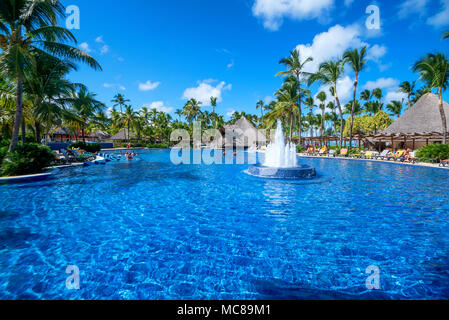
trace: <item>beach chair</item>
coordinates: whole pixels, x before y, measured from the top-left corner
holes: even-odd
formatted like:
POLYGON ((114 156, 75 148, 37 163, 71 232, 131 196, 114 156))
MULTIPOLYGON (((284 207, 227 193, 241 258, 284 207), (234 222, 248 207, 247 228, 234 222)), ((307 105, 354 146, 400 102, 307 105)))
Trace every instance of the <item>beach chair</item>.
POLYGON ((410 152, 410 155, 408 159, 406 158, 404 162, 415 164, 420 162, 420 159, 416 157, 416 152, 410 152))
POLYGON ((348 149, 344 148, 342 150, 341 148, 340 155, 340 156, 347 157, 348 155, 348 149))
POLYGON ((386 149, 384 150, 383 150, 381 154, 376 156, 375 157, 376 160, 383 160, 389 156, 390 152, 391 151, 386 149))
POLYGON ((364 159, 372 159, 374 154, 372 151, 367 151, 369 152, 366 152, 363 156, 364 159))
POLYGON ((398 150, 398 151, 393 154, 393 155, 386 157, 386 160, 389 161, 397 161, 403 158, 405 153, 405 150, 398 150))
POLYGON ((309 155, 313 155, 314 151, 315 150, 311 147, 307 149, 306 154, 309 155))
POLYGON ((327 147, 325 146, 321 148, 318 154, 318 156, 323 156, 327 155, 327 147))
POLYGON ((332 149, 332 151, 331 149, 327 155, 329 157, 336 157, 336 151, 332 149))
POLYGON ((439 166, 442 167, 449 167, 449 159, 445 160, 440 160, 440 162, 439 166))

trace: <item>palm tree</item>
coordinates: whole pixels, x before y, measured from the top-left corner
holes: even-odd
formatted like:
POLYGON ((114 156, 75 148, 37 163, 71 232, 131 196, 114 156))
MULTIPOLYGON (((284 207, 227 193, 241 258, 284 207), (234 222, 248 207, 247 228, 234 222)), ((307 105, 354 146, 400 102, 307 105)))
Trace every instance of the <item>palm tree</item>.
POLYGON ((416 81, 415 81, 411 83, 407 81, 405 81, 400 84, 398 91, 399 92, 407 94, 407 101, 408 107, 409 109, 412 105, 412 96, 416 94, 415 93, 414 90, 416 85, 416 81))
POLYGON ((186 104, 183 109, 183 114, 187 119, 190 126, 192 126, 193 121, 197 119, 201 111, 201 102, 197 101, 196 99, 192 98, 186 104))
POLYGON ((183 114, 183 110, 181 109, 176 109, 175 113, 178 117, 179 120, 181 120, 183 114))
POLYGON ((263 100, 259 100, 256 105, 256 110, 260 109, 261 111, 261 123, 263 119, 264 118, 264 114, 263 111, 265 107, 265 104, 263 100))
POLYGON ((387 110, 390 111, 390 115, 394 117, 395 116, 397 116, 399 118, 401 114, 403 106, 402 102, 398 101, 393 101, 386 106, 387 110))
POLYGON ((302 118, 301 120, 302 115, 301 102, 303 95, 302 96, 301 84, 304 79, 303 78, 312 75, 304 70, 305 65, 313 60, 313 58, 309 57, 303 60, 301 58, 300 53, 298 49, 290 52, 290 56, 285 58, 281 59, 279 63, 284 65, 287 67, 287 71, 282 71, 276 74, 276 76, 295 76, 297 83, 297 88, 298 96, 297 95, 298 102, 298 129, 299 143, 301 146, 301 134, 302 130, 301 126, 302 118))
POLYGON ((285 82, 281 90, 277 91, 276 94, 278 101, 276 104, 276 108, 275 111, 277 115, 281 114, 286 117, 289 123, 289 133, 290 141, 292 141, 293 133, 293 126, 297 116, 298 112, 297 102, 298 100, 296 86, 294 82, 287 81, 289 82, 285 82))
POLYGON ((129 143, 130 139, 130 131, 131 127, 133 127, 135 122, 136 122, 139 117, 137 112, 133 110, 132 106, 128 105, 125 106, 125 110, 124 112, 120 114, 120 121, 124 124, 126 129, 127 129, 127 140, 129 143))
POLYGON ((322 110, 321 117, 320 136, 322 137, 324 134, 324 124, 325 116, 324 118, 326 104, 325 103, 325 102, 327 98, 326 93, 322 91, 323 92, 318 93, 317 98, 320 102, 321 102, 320 107, 321 112, 322 110))
POLYGON ((213 110, 212 115, 211 117, 213 122, 214 128, 216 128, 215 113, 215 109, 217 105, 218 98, 216 97, 210 97, 211 107, 212 105, 213 110))
POLYGON ((100 65, 91 56, 75 47, 65 44, 69 41, 77 42, 71 31, 57 25, 58 19, 65 16, 64 6, 57 0, 10 0, 0 2, 0 47, 2 51, 0 58, 1 72, 5 77, 16 80, 16 110, 11 142, 9 148, 10 152, 14 151, 17 146, 20 125, 22 120, 23 104, 23 83, 26 79, 26 68, 36 63, 33 55, 37 53, 66 58, 71 60, 84 62, 96 69, 101 69, 100 65))
POLYGON ((365 112, 366 112, 371 116, 375 115, 376 114, 381 110, 380 105, 381 104, 377 101, 368 101, 370 102, 366 102, 364 106, 365 112))
POLYGON ((445 32, 444 33, 442 39, 448 39, 449 37, 449 30, 445 32))
POLYGON ((143 120, 145 125, 148 125, 150 121, 151 115, 151 111, 147 108, 149 107, 143 107, 139 112, 140 116, 143 120))
MULTIPOLYGON (((309 108, 309 115, 312 116, 313 116, 313 109, 315 106, 315 102, 313 98, 314 97, 309 96, 305 101, 305 105, 309 108)), ((313 126, 309 126, 310 132, 310 137, 313 137, 313 126)))
POLYGON ((364 110, 363 109, 360 103, 357 99, 354 104, 353 101, 348 102, 345 106, 344 114, 353 114, 354 116, 362 114, 364 110))
POLYGON ((382 89, 381 88, 377 88, 373 90, 372 95, 374 97, 379 100, 378 101, 380 110, 382 110, 383 105, 382 101, 383 95, 382 89))
POLYGON ((359 80, 359 76, 360 72, 364 70, 367 61, 366 58, 366 46, 359 51, 359 49, 349 50, 344 53, 343 58, 345 63, 349 63, 352 69, 355 74, 354 89, 352 104, 351 113, 350 129, 349 148, 352 148, 353 129, 354 119, 354 111, 356 102, 357 88, 359 80))
POLYGON ((310 84, 311 83, 318 81, 325 85, 329 85, 332 90, 331 92, 334 97, 339 111, 340 117, 340 148, 343 144, 343 131, 344 127, 343 110, 339 98, 337 88, 337 84, 343 75, 344 64, 342 60, 338 60, 336 61, 331 61, 325 62, 320 65, 317 73, 311 76, 310 84))
POLYGON ((119 106, 120 108, 120 112, 122 113, 123 111, 122 106, 126 105, 127 102, 130 102, 130 100, 125 98, 123 94, 119 94, 115 95, 112 101, 110 101, 114 103, 113 107, 119 106))
POLYGON ((439 100, 439 109, 442 122, 443 134, 443 143, 446 144, 447 132, 447 124, 445 112, 443 106, 443 100, 442 95, 444 90, 446 90, 449 84, 449 63, 448 59, 444 54, 440 53, 433 54, 429 53, 427 56, 415 63, 413 68, 414 72, 418 72, 420 75, 420 79, 425 82, 430 91, 436 89, 439 100))
POLYGON ((362 91, 360 95, 360 99, 366 101, 366 102, 370 102, 373 96, 373 94, 370 90, 366 89, 367 90, 362 91))
POLYGON ((89 92, 86 88, 82 87, 78 92, 74 92, 71 98, 73 113, 77 116, 77 120, 76 120, 81 128, 83 142, 85 142, 85 130, 88 125, 88 121, 95 116, 95 113, 101 110, 105 105, 99 101, 95 99, 96 94, 89 92))

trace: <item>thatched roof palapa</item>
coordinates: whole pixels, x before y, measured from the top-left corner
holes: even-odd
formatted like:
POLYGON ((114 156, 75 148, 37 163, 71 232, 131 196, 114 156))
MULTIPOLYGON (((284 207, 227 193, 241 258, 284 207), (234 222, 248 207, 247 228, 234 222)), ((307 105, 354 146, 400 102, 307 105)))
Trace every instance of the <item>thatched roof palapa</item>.
POLYGON ((120 141, 121 140, 134 139, 136 138, 135 134, 131 131, 129 132, 129 136, 128 138, 128 133, 127 129, 122 129, 116 134, 108 139, 109 140, 116 140, 120 141))
MULTIPOLYGON (((394 135, 408 135, 413 136, 430 134, 433 135, 441 135, 443 131, 441 117, 439 110, 439 98, 430 92, 422 97, 397 120, 381 134, 389 136, 394 135)), ((443 102, 445 112, 447 119, 447 125, 449 128, 449 103, 443 102)))

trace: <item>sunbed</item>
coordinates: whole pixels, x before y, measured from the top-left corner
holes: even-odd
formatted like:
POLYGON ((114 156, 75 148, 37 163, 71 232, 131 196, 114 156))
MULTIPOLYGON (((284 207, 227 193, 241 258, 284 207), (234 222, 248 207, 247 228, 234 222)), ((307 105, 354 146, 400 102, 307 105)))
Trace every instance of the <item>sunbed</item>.
POLYGON ((375 156, 375 159, 378 160, 382 160, 386 159, 389 155, 390 154, 390 150, 387 150, 387 149, 383 151, 382 152, 380 155, 375 156))
POLYGON ((348 149, 344 148, 342 150, 341 148, 340 155, 340 156, 347 157, 348 155, 348 149))

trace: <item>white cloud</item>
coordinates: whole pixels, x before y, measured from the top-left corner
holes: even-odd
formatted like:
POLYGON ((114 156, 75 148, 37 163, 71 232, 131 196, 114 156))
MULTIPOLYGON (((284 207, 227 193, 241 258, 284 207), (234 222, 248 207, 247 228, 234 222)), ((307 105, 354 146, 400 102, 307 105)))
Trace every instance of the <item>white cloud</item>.
POLYGON ((344 3, 345 6, 348 7, 355 1, 353 0, 345 0, 344 3))
POLYGON ((90 48, 88 43, 86 42, 84 42, 80 44, 79 47, 82 50, 88 53, 92 51, 90 48))
POLYGON ((119 57, 116 59, 120 62, 124 62, 124 58, 123 57, 119 57))
POLYGON ((98 36, 95 40, 95 42, 100 44, 102 45, 100 50, 100 54, 105 55, 103 54, 107 54, 110 50, 110 48, 105 42, 102 35, 100 36, 98 36))
POLYGON ((428 0, 406 0, 399 6, 399 10, 398 14, 399 18, 403 19, 413 14, 417 14, 420 15, 424 14, 428 0))
POLYGON ((314 19, 317 18, 320 20, 330 11, 334 4, 334 0, 256 0, 252 9, 254 16, 263 20, 264 28, 274 31, 279 29, 283 22, 284 18, 290 18, 296 20, 314 19))
POLYGON ((367 54, 368 59, 370 59, 376 62, 379 62, 382 57, 387 53, 387 47, 385 46, 381 46, 376 44, 368 49, 367 54))
POLYGON ((125 91, 126 89, 123 85, 114 83, 105 83, 104 82, 103 87, 108 88, 118 88, 120 90, 125 91))
POLYGON ((385 103, 388 104, 392 101, 400 101, 400 102, 407 99, 407 94, 399 92, 397 92, 398 88, 398 87, 389 91, 385 97, 385 103))
POLYGON ((101 54, 105 54, 109 52, 110 49, 108 45, 103 45, 100 51, 101 54))
POLYGON ((449 24, 449 0, 440 0, 440 2, 443 8, 444 9, 437 14, 427 19, 427 23, 435 27, 440 27, 445 26, 449 24))
POLYGON ((346 50, 352 48, 359 48, 367 44, 363 42, 360 38, 361 31, 359 26, 353 25, 346 27, 335 25, 328 30, 315 36, 312 44, 301 44, 297 46, 303 59, 309 57, 313 57, 314 60, 305 66, 305 70, 309 72, 316 72, 320 64, 325 61, 334 58, 341 58, 346 50))
POLYGON ((379 88, 383 89, 395 87, 398 87, 399 83, 399 80, 391 78, 380 78, 375 81, 368 81, 363 87, 363 89, 373 90, 374 89, 379 88))
POLYGON ((227 111, 226 116, 229 118, 231 118, 236 111, 237 110, 232 110, 228 112, 227 111))
POLYGON ((227 66, 228 70, 229 69, 233 67, 235 63, 234 64, 234 60, 232 60, 227 66))
POLYGON ((105 43, 103 39, 103 36, 98 36, 95 40, 95 42, 103 44, 105 43))
POLYGON ((150 91, 156 89, 160 84, 160 82, 154 82, 154 83, 149 80, 147 82, 143 83, 139 83, 139 90, 142 91, 150 91))
POLYGON ((150 109, 155 109, 159 111, 160 112, 168 113, 172 113, 174 110, 174 108, 172 107, 165 106, 163 101, 157 101, 148 104, 144 104, 144 107, 148 107, 150 109))
POLYGON ((183 99, 189 99, 194 98, 201 102, 203 106, 210 106, 210 97, 216 97, 219 104, 222 100, 222 92, 228 90, 232 90, 232 84, 227 84, 223 81, 220 82, 215 86, 212 84, 216 82, 216 80, 208 79, 198 83, 198 86, 193 88, 188 88, 184 91, 183 95, 183 99))

